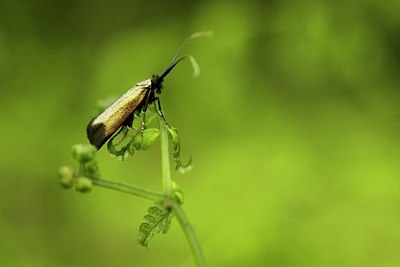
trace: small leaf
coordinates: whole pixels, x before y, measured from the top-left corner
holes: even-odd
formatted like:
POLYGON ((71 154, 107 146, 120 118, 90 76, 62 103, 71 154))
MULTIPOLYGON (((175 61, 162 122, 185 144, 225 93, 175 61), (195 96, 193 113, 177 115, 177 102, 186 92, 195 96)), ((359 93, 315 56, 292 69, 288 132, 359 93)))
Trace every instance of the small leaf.
POLYGON ((158 218, 162 217, 165 212, 165 211, 158 207, 151 207, 148 209, 148 213, 151 215, 156 216, 154 217, 158 218))
POLYGON ((162 209, 158 207, 151 207, 148 209, 148 213, 144 217, 144 222, 140 225, 137 243, 145 247, 149 247, 149 243, 155 234, 162 233, 166 234, 168 230, 171 222, 172 214, 170 211, 162 209))
MULTIPOLYGON (((145 129, 150 128, 151 128, 150 126, 152 125, 157 114, 154 110, 154 109, 153 105, 150 105, 147 110, 146 112, 145 125, 145 129)), ((133 122, 133 128, 140 129, 142 128, 142 123, 143 113, 139 114, 136 113, 134 118, 135 118, 133 122)))
POLYGON ((130 150, 130 144, 132 139, 129 138, 128 133, 129 130, 127 126, 122 126, 122 127, 117 134, 116 134, 111 138, 110 139, 107 144, 107 148, 110 155, 111 156, 119 160, 123 160, 127 158, 129 154, 134 154, 134 150, 130 150))
POLYGON ((145 120, 146 127, 150 127, 148 126, 151 125, 155 118, 156 118, 157 114, 155 111, 153 106, 149 106, 149 107, 146 114, 146 122, 145 120))
POLYGON ((172 181, 172 193, 176 200, 177 198, 178 202, 178 203, 182 205, 184 202, 184 195, 183 191, 180 187, 179 185, 172 181))
POLYGON ((149 230, 151 226, 147 223, 142 223, 140 226, 140 230, 143 231, 148 231, 149 230))
POLYGON ((132 146, 137 150, 145 150, 149 149, 158 137, 160 134, 160 130, 156 128, 148 128, 143 131, 143 133, 141 132, 138 133, 134 136, 133 141, 131 145, 132 146))
POLYGON ((179 146, 179 136, 178 132, 176 128, 168 128, 169 134, 169 138, 170 136, 172 143, 173 141, 174 146, 179 146))
POLYGON ((183 174, 187 173, 193 169, 192 161, 192 157, 190 157, 188 161, 185 165, 180 162, 182 161, 177 162, 176 166, 176 170, 180 173, 183 174))
POLYGON ((172 213, 170 217, 169 215, 164 221, 162 228, 162 233, 165 234, 167 233, 170 227, 171 223, 172 215, 172 213))
POLYGON ((154 223, 156 222, 156 218, 153 216, 149 214, 147 214, 144 216, 144 220, 150 223, 154 223))
POLYGON ((159 215, 163 213, 163 210, 158 207, 154 206, 152 208, 151 206, 148 210, 148 211, 150 214, 159 215))
POLYGON ((184 174, 190 171, 193 167, 192 162, 192 158, 190 157, 188 162, 187 164, 183 164, 181 163, 180 154, 180 144, 179 135, 177 129, 173 128, 168 128, 169 136, 172 142, 173 146, 173 150, 172 155, 175 162, 175 169, 180 173, 184 174))

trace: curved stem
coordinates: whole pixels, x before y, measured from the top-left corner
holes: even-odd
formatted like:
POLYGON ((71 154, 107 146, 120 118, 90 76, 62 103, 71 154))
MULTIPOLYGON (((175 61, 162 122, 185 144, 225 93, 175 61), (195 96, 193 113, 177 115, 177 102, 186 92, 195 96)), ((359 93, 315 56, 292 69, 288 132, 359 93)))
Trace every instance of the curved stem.
POLYGON ((203 254, 201 248, 200 244, 188 219, 181 206, 181 205, 176 202, 173 202, 173 211, 176 217, 179 222, 188 242, 193 255, 195 259, 196 263, 198 267, 206 267, 206 262, 203 254))
POLYGON ((96 178, 97 179, 92 179, 93 184, 99 186, 111 189, 130 194, 138 196, 155 201, 160 201, 164 199, 165 197, 163 194, 138 187, 122 183, 96 178))

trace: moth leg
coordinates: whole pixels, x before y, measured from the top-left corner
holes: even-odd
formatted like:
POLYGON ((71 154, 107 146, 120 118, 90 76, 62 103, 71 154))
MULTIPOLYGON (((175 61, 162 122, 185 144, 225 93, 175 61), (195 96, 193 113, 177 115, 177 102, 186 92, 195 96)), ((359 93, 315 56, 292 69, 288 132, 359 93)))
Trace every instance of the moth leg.
POLYGON ((142 137, 145 129, 145 119, 146 111, 143 112, 142 120, 141 131, 141 132, 142 137))
POLYGON ((172 128, 169 124, 165 118, 164 114, 163 114, 161 105, 160 101, 161 100, 157 97, 154 98, 154 103, 155 109, 158 115, 161 116, 165 123, 169 128, 172 128), (157 105, 156 104, 157 101, 157 105), (158 107, 156 106, 158 105, 158 107))
POLYGON ((143 137, 143 133, 145 128, 145 117, 148 106, 148 104, 152 94, 151 90, 147 95, 145 100, 144 105, 142 111, 143 109, 142 123, 141 130, 141 134, 143 137))
POLYGON ((127 125, 123 124, 120 128, 118 132, 114 135, 113 139, 117 136, 123 132, 123 135, 121 138, 115 145, 116 146, 122 143, 127 136, 128 134, 129 129, 129 125, 127 125), (127 130, 124 132, 122 131, 124 131, 126 126, 127 130))

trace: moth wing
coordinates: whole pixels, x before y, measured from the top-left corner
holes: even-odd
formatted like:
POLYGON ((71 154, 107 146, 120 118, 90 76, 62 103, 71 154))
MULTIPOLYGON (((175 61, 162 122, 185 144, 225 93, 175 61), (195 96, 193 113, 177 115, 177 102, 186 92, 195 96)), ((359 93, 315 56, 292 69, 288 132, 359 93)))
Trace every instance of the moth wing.
POLYGON ((142 103, 145 99, 147 94, 151 88, 151 80, 149 79, 137 84, 126 92, 105 110, 90 121, 87 127, 87 135, 90 143, 100 149, 105 142, 123 125, 132 114, 140 108, 142 103))

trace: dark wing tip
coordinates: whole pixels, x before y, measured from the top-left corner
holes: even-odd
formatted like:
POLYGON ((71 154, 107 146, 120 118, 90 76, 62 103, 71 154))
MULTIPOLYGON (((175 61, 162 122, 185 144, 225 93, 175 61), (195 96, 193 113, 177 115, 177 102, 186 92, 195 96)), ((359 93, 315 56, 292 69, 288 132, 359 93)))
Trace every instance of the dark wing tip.
POLYGON ((94 118, 88 125, 86 130, 87 132, 87 136, 91 144, 97 148, 99 150, 102 146, 107 140, 108 139, 105 135, 105 128, 104 124, 100 123, 101 124, 93 124, 93 123, 94 118))

